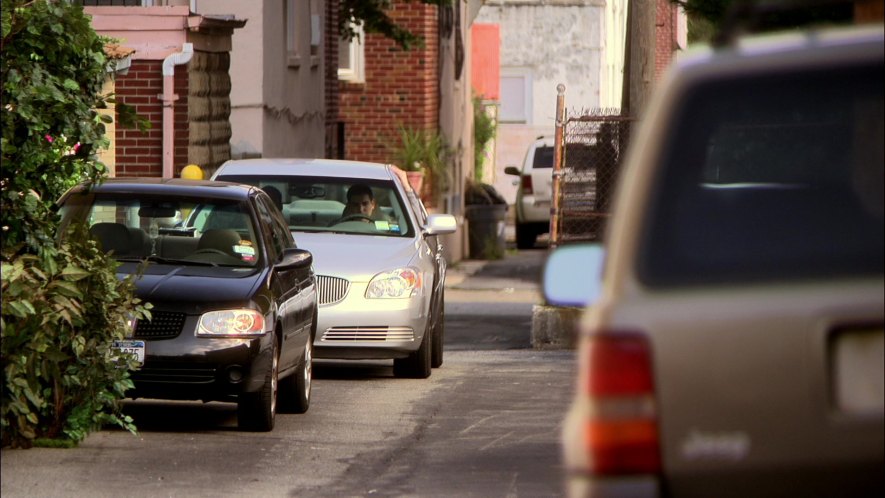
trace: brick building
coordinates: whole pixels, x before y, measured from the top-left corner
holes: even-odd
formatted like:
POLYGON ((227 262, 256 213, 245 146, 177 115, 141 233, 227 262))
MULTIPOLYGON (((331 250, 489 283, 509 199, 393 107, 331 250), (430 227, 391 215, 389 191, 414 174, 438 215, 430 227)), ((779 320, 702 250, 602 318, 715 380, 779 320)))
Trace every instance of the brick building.
POLYGON ((391 40, 377 34, 364 35, 363 55, 363 74, 339 81, 339 119, 344 125, 344 155, 346 159, 386 162, 390 162, 392 145, 399 141, 399 126, 405 126, 425 130, 438 130, 439 91, 438 11, 436 6, 415 2, 395 2, 389 13, 393 21, 426 40, 423 46, 404 51, 391 40))
POLYGON ((230 50, 233 31, 244 26, 245 21, 228 18, 193 15, 188 6, 149 7, 102 6, 88 5, 83 10, 92 17, 92 26, 99 34, 126 41, 126 46, 135 51, 130 54, 131 63, 126 74, 115 77, 113 92, 119 101, 133 107, 137 115, 150 123, 149 130, 121 126, 118 115, 111 137, 110 160, 105 160, 110 166, 112 176, 174 177, 188 164, 198 164, 210 170, 230 158, 230 50))

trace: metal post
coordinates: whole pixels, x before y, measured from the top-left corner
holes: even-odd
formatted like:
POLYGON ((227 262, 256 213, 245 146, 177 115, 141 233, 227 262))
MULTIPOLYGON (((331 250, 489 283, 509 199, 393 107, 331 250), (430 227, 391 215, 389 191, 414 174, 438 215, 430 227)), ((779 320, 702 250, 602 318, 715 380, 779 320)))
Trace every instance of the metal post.
POLYGON ((565 109, 564 99, 565 85, 561 83, 556 86, 557 93, 555 130, 554 141, 554 156, 552 178, 552 201, 550 213, 550 248, 554 248, 559 244, 560 212, 560 199, 561 181, 564 153, 564 143, 565 109))

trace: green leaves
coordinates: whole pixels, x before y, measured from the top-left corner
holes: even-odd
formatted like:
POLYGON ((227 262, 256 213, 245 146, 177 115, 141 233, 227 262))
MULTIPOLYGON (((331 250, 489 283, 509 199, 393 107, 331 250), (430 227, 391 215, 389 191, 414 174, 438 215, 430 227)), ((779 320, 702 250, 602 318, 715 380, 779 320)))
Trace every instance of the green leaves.
MULTIPOLYGON (((387 13, 393 6, 391 0, 341 0, 339 18, 339 35, 346 40, 351 40, 357 36, 356 26, 362 26, 366 33, 378 33, 392 40, 403 50, 408 50, 414 47, 423 47, 425 43, 424 39, 399 25, 387 13)), ((421 0, 422 4, 442 6, 451 4, 452 0, 421 0)))
POLYGON ((107 107, 100 92, 106 78, 103 40, 95 33, 83 11, 73 3, 42 0, 3 0, 0 22, 2 29, 2 101, 0 148, 0 189, 2 240, 0 247, 0 292, 3 296, 0 317, 0 366, 3 370, 0 415, 3 445, 26 447, 36 444, 74 444, 109 422, 135 432, 131 418, 120 416, 119 401, 133 385, 128 372, 136 366, 131 361, 113 356, 111 342, 127 334, 129 319, 147 317, 149 307, 134 297, 134 280, 116 278, 116 263, 99 250, 84 226, 74 226, 61 244, 57 243, 58 217, 51 204, 67 189, 85 179, 100 180, 106 173, 105 166, 87 154, 109 143, 103 134, 107 120, 94 110, 107 107))

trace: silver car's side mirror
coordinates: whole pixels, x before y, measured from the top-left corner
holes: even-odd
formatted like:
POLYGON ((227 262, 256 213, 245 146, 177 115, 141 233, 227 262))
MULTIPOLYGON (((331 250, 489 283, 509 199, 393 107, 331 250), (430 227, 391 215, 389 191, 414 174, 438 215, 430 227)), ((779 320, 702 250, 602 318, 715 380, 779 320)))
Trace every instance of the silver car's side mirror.
POLYGON ((602 275, 605 253, 602 244, 578 244, 556 248, 546 260, 543 275, 543 292, 547 303, 558 306, 565 306, 582 307, 593 304, 599 297, 602 286, 602 275))
POLYGON ((457 220, 453 215, 447 214, 428 214, 424 230, 425 234, 430 235, 436 235, 454 233, 457 229, 457 220))

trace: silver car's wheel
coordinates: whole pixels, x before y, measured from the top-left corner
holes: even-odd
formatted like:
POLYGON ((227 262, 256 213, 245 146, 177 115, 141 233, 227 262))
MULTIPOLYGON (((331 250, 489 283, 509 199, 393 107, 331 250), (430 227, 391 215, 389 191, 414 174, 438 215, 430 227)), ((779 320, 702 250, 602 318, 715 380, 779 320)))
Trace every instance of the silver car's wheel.
POLYGON ((443 364, 444 346, 445 321, 444 302, 444 293, 440 298, 440 303, 436 321, 436 327, 434 327, 432 338, 433 349, 431 355, 431 368, 438 368, 443 364))
POLYGON ((407 358, 394 359, 394 374, 396 377, 409 378, 426 378, 430 376, 431 372, 431 353, 433 337, 433 331, 429 326, 425 332, 421 345, 418 350, 412 353, 407 358))

